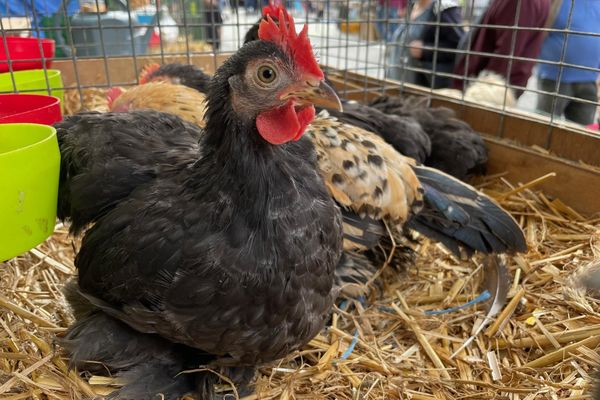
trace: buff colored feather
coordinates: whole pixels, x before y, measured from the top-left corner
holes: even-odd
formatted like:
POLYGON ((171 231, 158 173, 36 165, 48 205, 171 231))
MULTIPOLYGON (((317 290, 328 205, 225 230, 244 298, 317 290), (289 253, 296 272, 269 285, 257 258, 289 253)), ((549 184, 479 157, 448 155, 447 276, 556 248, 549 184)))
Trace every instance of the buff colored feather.
POLYGON ((156 110, 177 115, 183 119, 200 127, 204 127, 205 100, 205 96, 198 91, 182 85, 177 85, 166 82, 150 82, 145 84, 132 87, 124 92, 113 100, 111 106, 110 111, 124 112, 130 111, 147 109, 156 110))
POLYGON ((422 206, 422 190, 419 182, 411 167, 414 163, 413 159, 401 155, 377 135, 354 126, 345 124, 330 116, 326 111, 322 111, 307 129, 306 133, 316 146, 320 172, 328 189, 337 202, 351 209, 360 215, 378 219, 386 219, 395 224, 404 222, 422 206))

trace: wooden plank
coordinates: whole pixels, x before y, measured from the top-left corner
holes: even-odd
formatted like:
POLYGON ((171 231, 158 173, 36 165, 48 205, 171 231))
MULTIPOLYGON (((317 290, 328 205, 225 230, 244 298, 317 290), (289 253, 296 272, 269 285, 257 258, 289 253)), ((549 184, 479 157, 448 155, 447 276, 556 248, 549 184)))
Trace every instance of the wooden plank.
POLYGON ((545 148, 549 140, 549 136, 551 129, 546 125, 525 120, 508 114, 505 118, 504 125, 500 134, 501 137, 516 141, 524 145, 531 146, 536 145, 545 148))
POLYGON ((581 128, 562 128, 554 128, 551 134, 549 150, 553 153, 571 160, 579 160, 592 165, 600 166, 600 133, 594 133, 589 130, 581 128))
POLYGON ((517 110, 509 110, 502 118, 502 111, 492 108, 475 106, 470 103, 460 104, 453 100, 436 98, 432 100, 432 105, 449 107, 457 111, 457 116, 472 125, 477 131, 491 135, 513 140, 526 146, 539 146, 562 158, 575 161, 581 161, 591 165, 600 166, 600 135, 573 123, 559 121, 550 126, 550 118, 541 115, 517 110))
MULTIPOLYGON (((139 70, 145 65, 151 63, 162 63, 162 59, 160 55, 151 55, 147 56, 136 56, 136 64, 133 57, 126 57, 110 58, 105 61, 101 58, 73 60, 58 60, 53 63, 53 67, 61 71, 64 85, 68 88, 77 88, 77 80, 76 71, 79 78, 79 84, 83 87, 101 87, 109 85, 115 86, 120 85, 124 86, 136 83, 136 78, 139 72, 135 67, 139 70)), ((208 54, 201 55, 191 55, 190 60, 191 64, 197 65, 209 74, 214 73, 216 61, 217 68, 230 55, 226 54, 220 54, 216 56, 208 54)), ((183 56, 164 56, 164 63, 170 63, 176 62, 183 63, 188 63, 188 57, 183 56)))
POLYGON ((590 215, 600 212, 600 170, 595 168, 569 161, 555 156, 543 154, 496 138, 484 137, 489 150, 488 173, 493 174, 507 171, 506 179, 515 184, 529 181, 551 172, 556 172, 556 177, 540 184, 537 188, 543 190, 546 194, 559 198, 580 213, 590 215))

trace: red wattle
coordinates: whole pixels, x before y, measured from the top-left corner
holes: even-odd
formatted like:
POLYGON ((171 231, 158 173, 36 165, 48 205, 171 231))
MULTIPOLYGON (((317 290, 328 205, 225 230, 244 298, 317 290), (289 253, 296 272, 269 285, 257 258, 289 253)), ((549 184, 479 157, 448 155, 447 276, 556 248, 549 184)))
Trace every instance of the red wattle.
POLYGON ((304 108, 297 113, 298 121, 300 125, 300 128, 297 133, 293 140, 298 141, 303 134, 306 128, 313 120, 315 116, 315 108, 311 104, 311 106, 304 108))
POLYGON ((259 132, 263 139, 272 144, 277 145, 285 143, 294 140, 298 140, 302 135, 308 124, 313 120, 315 113, 314 106, 307 107, 298 112, 295 111, 293 101, 288 101, 284 106, 259 114, 256 119, 256 125, 259 132))

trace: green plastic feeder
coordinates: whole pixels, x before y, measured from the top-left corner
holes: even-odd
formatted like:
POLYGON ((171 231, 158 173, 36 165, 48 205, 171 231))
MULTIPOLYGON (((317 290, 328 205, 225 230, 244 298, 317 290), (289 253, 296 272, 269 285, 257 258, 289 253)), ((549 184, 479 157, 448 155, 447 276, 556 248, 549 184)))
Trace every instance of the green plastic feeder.
POLYGON ((52 126, 35 124, 20 123, 18 124, 0 124, 0 262, 16 256, 38 245, 50 236, 54 230, 56 216, 60 162, 60 154, 55 130, 52 126))
MULTIPOLYGON (((60 70, 48 69, 45 71, 41 69, 12 72, 17 91, 25 93, 48 95, 48 83, 50 87, 51 95, 59 98, 62 109, 64 102, 63 83, 60 70), (48 78, 48 82, 46 80, 45 73, 47 73, 48 78)), ((0 74, 0 93, 15 93, 14 87, 10 72, 0 74)))

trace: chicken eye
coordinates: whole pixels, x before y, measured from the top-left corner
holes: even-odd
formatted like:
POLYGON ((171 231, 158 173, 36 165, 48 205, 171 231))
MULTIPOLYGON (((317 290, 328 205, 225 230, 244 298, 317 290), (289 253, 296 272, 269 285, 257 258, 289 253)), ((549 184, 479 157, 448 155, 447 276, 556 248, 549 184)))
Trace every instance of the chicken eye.
POLYGON ((258 70, 258 77, 261 82, 268 84, 273 82, 277 76, 275 70, 270 66, 260 66, 258 70))

